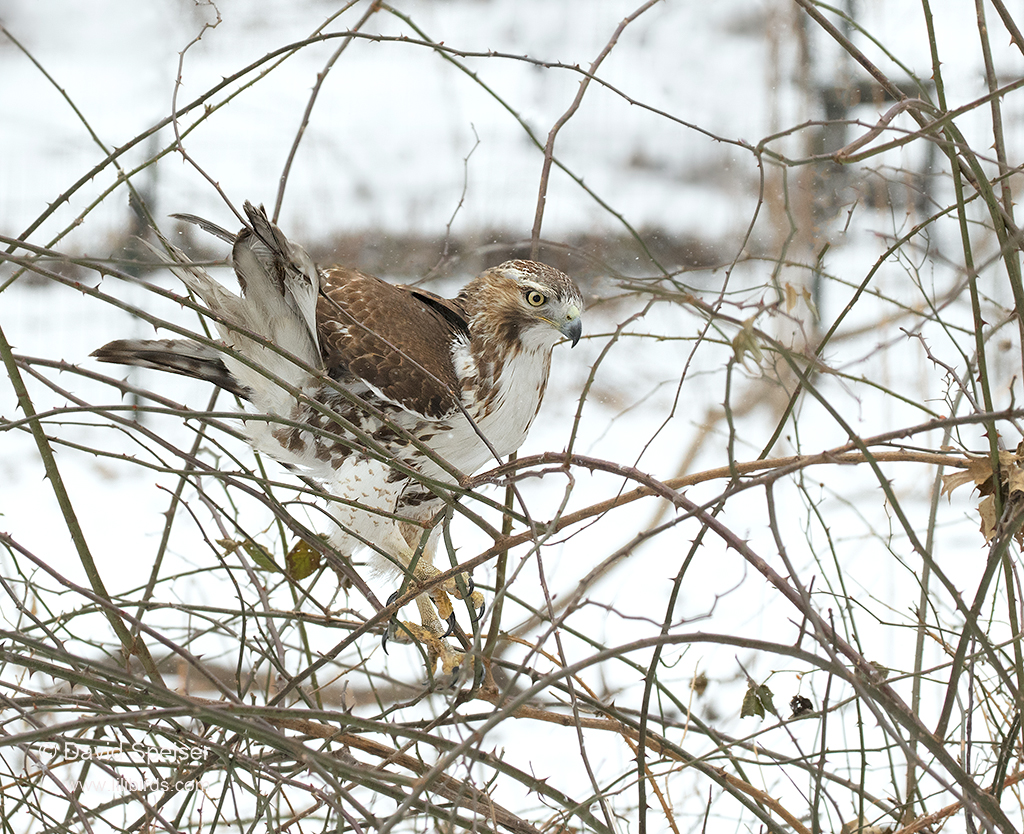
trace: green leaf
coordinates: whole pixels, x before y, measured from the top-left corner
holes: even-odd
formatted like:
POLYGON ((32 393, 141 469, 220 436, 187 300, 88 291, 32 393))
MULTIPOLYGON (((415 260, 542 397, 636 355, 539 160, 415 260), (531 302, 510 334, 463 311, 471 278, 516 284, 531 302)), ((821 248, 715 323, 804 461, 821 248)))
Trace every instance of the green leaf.
POLYGON ((766 711, 774 715, 777 715, 773 700, 773 693, 766 684, 761 684, 756 690, 758 699, 766 711))
POLYGON ((751 681, 743 698, 741 709, 741 717, 755 716, 762 718, 765 716, 764 708, 757 695, 757 688, 751 681))
POLYGON ((291 579, 298 580, 304 579, 319 569, 320 565, 320 553, 303 540, 299 539, 291 549, 286 556, 286 573, 291 579))
POLYGON ((763 352, 760 346, 760 340, 754 329, 754 322, 757 316, 753 316, 743 322, 743 327, 732 340, 732 345, 735 361, 742 364, 750 370, 757 370, 763 358, 763 352), (753 361, 752 366, 747 364, 745 360, 748 354, 753 361))
POLYGON ((225 553, 229 554, 241 547, 259 569, 280 573, 281 569, 276 563, 268 551, 250 538, 240 542, 228 539, 221 539, 218 543, 225 547, 225 553))
POLYGON ((741 708, 741 717, 753 716, 764 718, 766 713, 777 714, 774 705, 772 692, 766 684, 757 685, 751 680, 748 685, 748 689, 744 696, 741 708))

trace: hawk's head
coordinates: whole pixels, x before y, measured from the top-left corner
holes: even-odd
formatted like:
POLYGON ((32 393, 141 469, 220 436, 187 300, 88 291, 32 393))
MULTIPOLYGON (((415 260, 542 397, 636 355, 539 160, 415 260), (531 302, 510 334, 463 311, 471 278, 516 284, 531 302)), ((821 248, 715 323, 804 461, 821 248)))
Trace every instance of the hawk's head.
POLYGON ((468 284, 458 297, 469 318, 471 333, 500 340, 512 349, 540 350, 549 349, 563 336, 575 346, 581 336, 583 301, 579 290, 571 279, 557 269, 534 261, 512 260, 490 269, 468 284))

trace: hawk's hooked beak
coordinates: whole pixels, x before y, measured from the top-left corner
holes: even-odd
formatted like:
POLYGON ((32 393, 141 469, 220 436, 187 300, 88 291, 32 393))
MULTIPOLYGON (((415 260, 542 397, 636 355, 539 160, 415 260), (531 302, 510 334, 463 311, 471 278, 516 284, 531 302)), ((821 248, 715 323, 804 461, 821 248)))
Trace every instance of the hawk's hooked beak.
POLYGON ((557 328, 565 337, 571 341, 572 348, 576 346, 582 334, 582 322, 579 309, 573 304, 566 312, 566 316, 564 322, 557 328))

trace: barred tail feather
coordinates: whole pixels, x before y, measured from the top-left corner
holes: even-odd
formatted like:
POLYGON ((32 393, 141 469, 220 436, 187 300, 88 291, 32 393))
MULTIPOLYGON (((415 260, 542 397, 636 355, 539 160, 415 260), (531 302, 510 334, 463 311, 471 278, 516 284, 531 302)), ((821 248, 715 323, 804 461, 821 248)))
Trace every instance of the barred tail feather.
POLYGON ((233 394, 249 399, 252 391, 239 383, 229 371, 222 358, 222 354, 214 348, 188 340, 177 339, 157 340, 126 339, 111 342, 90 354, 102 362, 143 367, 174 373, 210 382, 233 394))

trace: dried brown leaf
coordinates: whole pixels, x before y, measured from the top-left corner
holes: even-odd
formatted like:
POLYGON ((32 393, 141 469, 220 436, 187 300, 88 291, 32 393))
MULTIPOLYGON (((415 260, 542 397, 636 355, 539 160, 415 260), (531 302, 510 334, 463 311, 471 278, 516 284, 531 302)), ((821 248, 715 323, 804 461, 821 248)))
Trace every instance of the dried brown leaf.
POLYGON ((967 467, 943 476, 942 494, 948 494, 960 486, 972 482, 979 487, 983 485, 992 478, 992 469, 990 457, 973 457, 967 456, 967 467))
POLYGON ((965 484, 974 482, 974 476, 969 469, 961 469, 956 471, 942 476, 942 494, 950 494, 957 488, 965 484))
POLYGON ((997 520, 995 510, 995 503, 993 495, 988 495, 979 502, 979 515, 981 519, 981 524, 980 528, 987 544, 995 537, 997 520))

